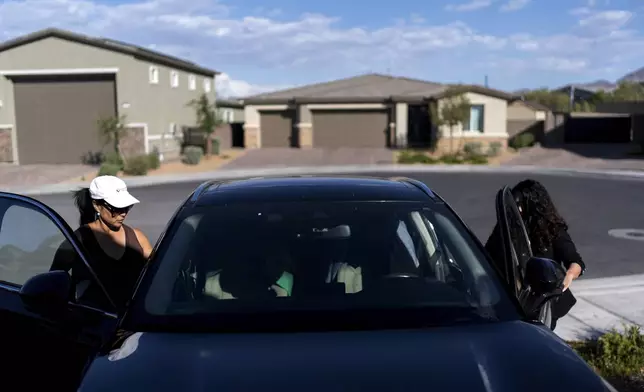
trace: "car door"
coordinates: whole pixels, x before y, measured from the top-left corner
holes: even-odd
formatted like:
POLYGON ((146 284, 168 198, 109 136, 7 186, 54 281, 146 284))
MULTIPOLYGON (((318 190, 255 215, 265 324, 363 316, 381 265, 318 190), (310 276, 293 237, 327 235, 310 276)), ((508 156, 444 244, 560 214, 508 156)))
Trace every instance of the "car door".
POLYGON ((510 189, 507 185, 498 191, 496 198, 496 211, 502 251, 496 256, 503 260, 498 260, 507 283, 508 283, 521 303, 523 304, 529 294, 529 290, 524 283, 526 265, 532 254, 530 242, 520 213, 510 189))
POLYGON ((71 229, 57 213, 45 205, 33 199, 15 194, 0 192, 0 332, 0 344, 4 358, 0 385, 28 390, 38 390, 45 386, 57 390, 76 390, 81 373, 98 349, 112 334, 116 328, 117 318, 112 309, 99 309, 76 302, 74 293, 70 293, 70 301, 66 310, 54 314, 46 314, 41 311, 37 312, 27 305, 20 294, 21 287, 32 277, 51 271, 55 257, 60 262, 62 257, 75 258, 74 272, 95 278, 82 249, 71 229))

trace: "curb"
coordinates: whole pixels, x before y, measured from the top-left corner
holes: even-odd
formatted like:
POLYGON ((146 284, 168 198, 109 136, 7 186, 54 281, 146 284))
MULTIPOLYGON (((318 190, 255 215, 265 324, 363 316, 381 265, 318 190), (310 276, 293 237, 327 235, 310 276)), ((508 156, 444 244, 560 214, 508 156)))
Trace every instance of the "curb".
MULTIPOLYGON (((548 175, 585 177, 630 180, 644 180, 644 171, 620 170, 604 170, 557 168, 551 168, 525 165, 517 166, 448 165, 447 165, 355 165, 314 167, 316 166, 294 167, 280 167, 276 166, 260 169, 246 169, 230 170, 222 169, 215 171, 181 175, 150 176, 126 179, 129 187, 142 187, 168 184, 204 181, 214 179, 229 179, 281 175, 347 174, 374 173, 384 172, 397 173, 472 173, 505 174, 524 173, 548 175)), ((40 195, 66 193, 87 185, 84 181, 76 183, 62 183, 39 186, 34 188, 16 187, 9 188, 4 191, 29 195, 40 195)))

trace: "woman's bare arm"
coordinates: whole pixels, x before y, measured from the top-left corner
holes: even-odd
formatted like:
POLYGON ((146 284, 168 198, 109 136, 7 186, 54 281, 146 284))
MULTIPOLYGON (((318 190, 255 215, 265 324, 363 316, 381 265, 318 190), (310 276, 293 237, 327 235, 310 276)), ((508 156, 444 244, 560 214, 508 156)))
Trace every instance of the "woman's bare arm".
POLYGON ((137 239, 139 242, 142 248, 143 252, 143 254, 146 259, 150 257, 153 247, 148 239, 142 231, 138 229, 134 229, 137 239))

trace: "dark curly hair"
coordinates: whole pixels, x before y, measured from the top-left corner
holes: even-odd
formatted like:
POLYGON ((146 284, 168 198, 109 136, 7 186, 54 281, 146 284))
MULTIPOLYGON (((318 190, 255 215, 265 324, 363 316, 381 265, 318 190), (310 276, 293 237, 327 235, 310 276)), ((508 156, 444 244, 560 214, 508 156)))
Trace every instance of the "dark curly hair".
POLYGON ((515 198, 517 205, 521 207, 523 219, 530 240, 533 253, 541 253, 551 246, 553 240, 557 237, 561 230, 568 231, 568 225, 557 211, 551 198, 545 187, 540 182, 531 179, 527 179, 520 182, 512 188, 512 193, 515 198))

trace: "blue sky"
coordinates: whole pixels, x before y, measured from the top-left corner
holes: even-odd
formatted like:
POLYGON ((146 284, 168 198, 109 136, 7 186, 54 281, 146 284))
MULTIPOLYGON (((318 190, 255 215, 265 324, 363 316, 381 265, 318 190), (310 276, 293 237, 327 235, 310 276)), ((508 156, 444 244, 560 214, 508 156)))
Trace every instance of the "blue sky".
POLYGON ((224 95, 240 96, 371 72, 377 72, 443 82, 483 83, 486 74, 491 87, 506 90, 523 88, 554 87, 568 83, 607 79, 612 81, 644 65, 644 0, 398 0, 394 1, 332 0, 313 2, 290 0, 10 0, 0 0, 0 39, 6 39, 50 26, 60 27, 87 34, 113 38, 156 49, 191 60, 223 72, 218 85, 224 95))

